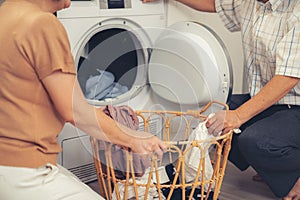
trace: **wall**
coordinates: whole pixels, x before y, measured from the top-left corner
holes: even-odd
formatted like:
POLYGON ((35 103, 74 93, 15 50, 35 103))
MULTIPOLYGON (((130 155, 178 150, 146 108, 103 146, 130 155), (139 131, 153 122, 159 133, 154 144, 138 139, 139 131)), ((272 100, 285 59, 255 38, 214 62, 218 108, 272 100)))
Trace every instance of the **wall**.
POLYGON ((233 67, 233 93, 243 93, 247 92, 246 86, 247 86, 244 76, 243 69, 243 59, 241 43, 241 37, 240 32, 232 33, 227 30, 224 26, 222 21, 216 13, 206 13, 197 11, 190 8, 178 2, 173 0, 169 0, 167 10, 168 8, 168 26, 178 21, 183 21, 187 20, 192 21, 196 21, 204 24, 213 29, 220 37, 223 41, 230 55, 233 67))

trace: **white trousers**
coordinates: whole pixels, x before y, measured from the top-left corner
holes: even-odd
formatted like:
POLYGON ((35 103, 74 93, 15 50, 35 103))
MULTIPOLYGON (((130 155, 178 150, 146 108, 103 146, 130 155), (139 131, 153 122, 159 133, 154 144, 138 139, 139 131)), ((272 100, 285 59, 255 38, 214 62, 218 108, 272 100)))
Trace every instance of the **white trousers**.
POLYGON ((61 166, 55 166, 51 164, 48 164, 44 166, 39 168, 24 168, 16 167, 0 166, 0 200, 101 200, 103 199, 100 195, 95 192, 88 186, 82 182, 70 172, 61 166))

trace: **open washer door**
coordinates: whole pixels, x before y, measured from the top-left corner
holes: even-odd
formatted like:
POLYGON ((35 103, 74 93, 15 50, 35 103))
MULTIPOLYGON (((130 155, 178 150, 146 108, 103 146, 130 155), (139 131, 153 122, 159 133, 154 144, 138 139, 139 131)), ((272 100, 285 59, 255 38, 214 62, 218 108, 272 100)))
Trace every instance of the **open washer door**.
POLYGON ((148 78, 152 89, 158 96, 172 103, 183 105, 204 105, 211 100, 220 101, 226 103, 231 95, 233 83, 231 62, 224 45, 218 36, 209 28, 201 24, 193 22, 178 22, 162 32, 155 44, 150 58, 148 78))

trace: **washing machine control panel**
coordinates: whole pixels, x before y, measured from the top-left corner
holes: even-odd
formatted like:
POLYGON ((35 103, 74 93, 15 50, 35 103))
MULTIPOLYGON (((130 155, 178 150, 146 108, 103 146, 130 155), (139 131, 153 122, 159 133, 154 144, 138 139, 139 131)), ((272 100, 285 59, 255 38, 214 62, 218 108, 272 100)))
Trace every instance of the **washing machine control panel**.
POLYGON ((100 0, 100 9, 113 9, 128 8, 132 8, 131 0, 100 0))
MULTIPOLYGON (((142 0, 72 0, 71 6, 69 8, 61 10, 62 11, 57 12, 57 17, 60 19, 81 18, 98 17, 116 17, 121 18, 127 17, 132 17, 136 18, 137 16, 141 16, 141 18, 147 17, 151 17, 155 15, 159 15, 159 17, 163 17, 166 15, 165 4, 164 0, 155 1, 144 4, 142 0)), ((142 18, 142 22, 146 21, 142 18)))

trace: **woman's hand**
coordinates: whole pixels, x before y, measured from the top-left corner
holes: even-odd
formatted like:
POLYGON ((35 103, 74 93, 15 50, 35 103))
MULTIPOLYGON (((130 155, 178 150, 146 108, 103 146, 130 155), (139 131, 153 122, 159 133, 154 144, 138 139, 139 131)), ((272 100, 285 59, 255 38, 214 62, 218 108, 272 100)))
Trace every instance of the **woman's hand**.
POLYGON ((154 154, 158 156, 158 157, 162 157, 163 154, 166 150, 166 144, 157 137, 149 133, 144 132, 140 132, 138 135, 134 136, 132 141, 130 141, 130 147, 134 152, 142 154, 154 154))
POLYGON ((162 156, 165 151, 167 147, 166 144, 157 137, 150 133, 141 131, 137 131, 120 124, 118 124, 118 126, 122 131, 126 135, 130 137, 130 138, 124 146, 131 148, 132 151, 139 154, 155 154, 160 157, 161 156, 162 156))

